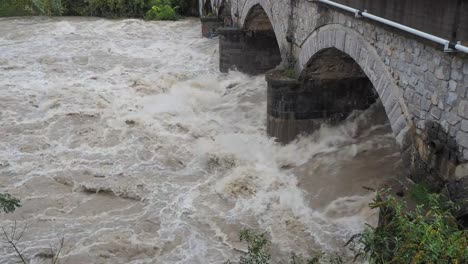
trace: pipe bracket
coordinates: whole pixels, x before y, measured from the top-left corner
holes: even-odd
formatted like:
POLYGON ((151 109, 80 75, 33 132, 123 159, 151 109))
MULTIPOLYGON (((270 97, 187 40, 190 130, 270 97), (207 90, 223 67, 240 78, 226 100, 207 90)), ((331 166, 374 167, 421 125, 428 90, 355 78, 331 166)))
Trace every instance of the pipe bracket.
POLYGON ((461 42, 452 41, 448 41, 444 46, 444 52, 450 53, 453 52, 457 52, 457 50, 455 46, 461 42))
MULTIPOLYGON (((355 18, 362 18, 363 16, 362 15, 363 11, 357 10, 355 12, 355 18)), ((365 10, 364 12, 366 12, 365 10)))

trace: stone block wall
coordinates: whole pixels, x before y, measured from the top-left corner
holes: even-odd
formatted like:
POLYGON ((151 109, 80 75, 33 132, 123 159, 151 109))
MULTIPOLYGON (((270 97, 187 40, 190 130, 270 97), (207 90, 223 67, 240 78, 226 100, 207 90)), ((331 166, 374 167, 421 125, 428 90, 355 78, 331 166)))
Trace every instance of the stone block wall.
POLYGON ((221 72, 226 72, 230 69, 236 69, 242 72, 254 75, 264 73, 269 70, 275 68, 281 61, 281 54, 278 47, 276 39, 272 31, 245 31, 238 28, 219 28, 220 40, 219 39, 220 50, 220 68, 221 72))
POLYGON ((298 117, 298 97, 302 92, 302 85, 298 80, 285 77, 281 71, 273 70, 266 73, 266 80, 268 85, 267 92, 267 134, 272 137, 276 138, 280 143, 287 143, 291 141, 300 134, 309 132, 319 128, 323 120, 315 118, 298 117))
POLYGON ((374 89, 368 78, 364 76, 342 78, 338 76, 330 76, 326 79, 317 76, 313 76, 301 81, 284 77, 281 72, 282 71, 274 70, 267 73, 266 80, 268 85, 267 94, 267 117, 268 115, 267 127, 268 135, 276 138, 283 143, 287 143, 295 138, 298 134, 308 134, 319 128, 322 123, 334 124, 345 119, 354 110, 363 110, 369 108, 372 104, 376 102, 378 96, 374 93, 374 89))
POLYGON ((325 5, 303 0, 231 0, 231 7, 234 20, 239 28, 243 27, 250 9, 256 5, 261 5, 266 12, 271 22, 281 50, 283 60, 289 57, 295 58, 297 62, 297 74, 300 75, 308 61, 318 52, 325 48, 334 47, 344 52, 354 59, 372 83, 382 100, 396 137, 400 143, 408 161, 412 167, 425 166, 425 168, 414 170, 420 172, 418 177, 431 179, 432 175, 440 181, 455 180, 468 175, 468 136, 468 55, 460 53, 445 53, 442 46, 390 27, 362 18, 355 18, 353 14, 338 10, 325 5))
POLYGON ((202 36, 208 38, 213 38, 218 36, 218 28, 223 27, 223 21, 221 21, 216 17, 203 17, 201 18, 202 30, 202 36))

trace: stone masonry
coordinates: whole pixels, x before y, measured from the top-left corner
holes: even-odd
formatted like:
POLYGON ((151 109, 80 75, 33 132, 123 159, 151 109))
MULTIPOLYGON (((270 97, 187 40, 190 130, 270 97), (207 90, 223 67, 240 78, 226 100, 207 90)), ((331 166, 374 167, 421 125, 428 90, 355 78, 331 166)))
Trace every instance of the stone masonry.
POLYGON ((250 20, 251 9, 261 7, 267 15, 272 25, 281 54, 283 67, 294 67, 298 77, 308 70, 308 64, 311 59, 324 50, 333 48, 347 55, 354 60, 371 82, 383 104, 395 136, 401 146, 404 159, 413 170, 412 174, 415 180, 425 181, 439 186, 448 181, 462 181, 468 174, 468 55, 461 53, 446 53, 441 46, 387 26, 362 18, 357 18, 352 14, 313 1, 301 0, 231 0, 230 5, 234 26, 240 30, 245 29, 250 20))
POLYGON ((201 17, 202 31, 202 36, 208 38, 213 38, 217 36, 218 36, 218 28, 222 27, 224 23, 216 17, 201 17))

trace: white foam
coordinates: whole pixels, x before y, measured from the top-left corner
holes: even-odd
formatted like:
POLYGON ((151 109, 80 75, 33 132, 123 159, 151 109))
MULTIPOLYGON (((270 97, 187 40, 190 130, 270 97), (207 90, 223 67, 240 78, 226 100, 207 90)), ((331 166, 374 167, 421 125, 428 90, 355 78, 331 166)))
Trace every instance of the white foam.
MULTIPOLYGON (((286 256, 290 250, 307 253, 311 250, 341 251, 341 243, 362 226, 369 216, 363 206, 370 196, 357 194, 346 198, 336 194, 338 200, 322 208, 310 206, 310 197, 319 198, 319 193, 310 193, 302 185, 315 184, 315 172, 306 170, 302 176, 294 168, 304 166, 323 168, 330 177, 347 162, 359 160, 359 155, 373 148, 382 134, 362 141, 369 113, 364 113, 338 127, 323 127, 313 135, 299 138, 291 144, 283 146, 266 137, 266 85, 263 76, 252 77, 233 71, 226 74, 217 73, 217 41, 201 39, 199 20, 189 19, 176 22, 146 22, 139 20, 107 20, 91 18, 24 18, 18 19, 0 19, 0 70, 0 165, 1 188, 21 198, 24 206, 14 214, 0 216, 0 225, 10 225, 13 219, 30 226, 20 245, 30 258, 46 251, 47 244, 57 242, 57 235, 66 235, 62 263, 104 262, 121 263, 220 263, 239 254, 238 231, 244 226, 268 231, 278 252, 286 256), (349 208, 357 210, 346 213, 349 208)), ((1 264, 15 261, 5 246, 0 257, 1 264)))

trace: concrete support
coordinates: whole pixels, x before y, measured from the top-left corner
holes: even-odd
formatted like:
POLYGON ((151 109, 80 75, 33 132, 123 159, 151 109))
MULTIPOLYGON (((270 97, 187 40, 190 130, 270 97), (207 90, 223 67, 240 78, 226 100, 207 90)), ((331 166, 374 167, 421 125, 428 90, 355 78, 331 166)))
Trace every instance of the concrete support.
POLYGON ((248 31, 233 27, 221 28, 218 31, 220 35, 219 46, 220 44, 220 72, 226 72, 230 69, 236 69, 244 73, 250 74, 254 75, 264 73, 269 70, 274 68, 281 63, 281 54, 273 31, 266 30, 248 31))
POLYGON ((213 38, 217 36, 218 36, 218 28, 222 27, 224 22, 220 20, 216 17, 201 17, 202 31, 202 36, 208 38, 213 38))

